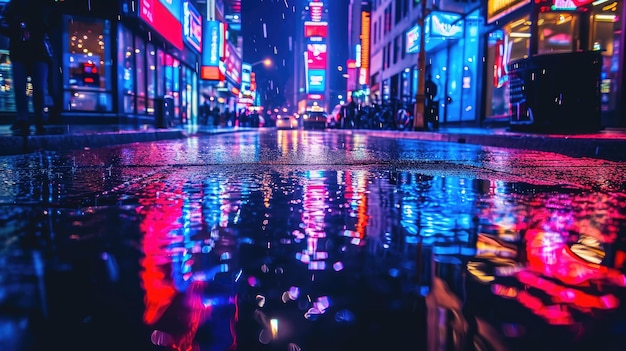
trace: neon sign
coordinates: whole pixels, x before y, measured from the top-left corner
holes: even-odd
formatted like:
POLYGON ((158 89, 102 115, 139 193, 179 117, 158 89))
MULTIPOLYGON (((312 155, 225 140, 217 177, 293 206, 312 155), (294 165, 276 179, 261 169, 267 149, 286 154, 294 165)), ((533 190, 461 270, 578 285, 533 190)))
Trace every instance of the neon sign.
POLYGON ((161 35, 171 44, 181 51, 183 48, 183 28, 181 21, 180 22, 182 9, 180 0, 142 0, 138 3, 140 4, 139 14, 140 18, 150 25, 155 31, 161 35))
POLYGON ((184 38, 187 43, 198 51, 202 52, 202 17, 200 14, 190 2, 186 1, 184 4, 184 38))

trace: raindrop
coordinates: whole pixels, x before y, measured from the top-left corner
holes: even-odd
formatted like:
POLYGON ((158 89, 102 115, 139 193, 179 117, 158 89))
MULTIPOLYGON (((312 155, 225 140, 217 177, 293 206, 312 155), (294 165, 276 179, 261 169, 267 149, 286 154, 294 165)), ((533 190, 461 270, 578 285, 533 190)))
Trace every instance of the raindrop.
POLYGON ((294 343, 289 343, 288 346, 287 350, 290 351, 300 351, 302 350, 301 347, 294 343))
POLYGON ((271 339, 271 332, 266 329, 262 329, 260 333, 259 334, 259 342, 266 345, 270 343, 271 339))
POLYGON ((264 273, 268 273, 269 271, 269 267, 265 264, 264 263, 261 267, 261 271, 264 273))
POLYGON ((288 303, 286 302, 290 301, 289 294, 286 290, 285 293, 284 291, 281 297, 281 299, 283 303, 288 303))
POLYGON ((305 319, 309 320, 314 321, 318 319, 321 312, 315 308, 313 307, 312 306, 304 315, 305 319))
POLYGON ((265 305, 266 299, 264 296, 260 295, 256 295, 255 299, 257 303, 258 306, 262 308, 265 305))
POLYGON ((154 345, 167 347, 173 345, 175 340, 173 336, 168 333, 158 330, 154 330, 151 335, 151 341, 154 345))

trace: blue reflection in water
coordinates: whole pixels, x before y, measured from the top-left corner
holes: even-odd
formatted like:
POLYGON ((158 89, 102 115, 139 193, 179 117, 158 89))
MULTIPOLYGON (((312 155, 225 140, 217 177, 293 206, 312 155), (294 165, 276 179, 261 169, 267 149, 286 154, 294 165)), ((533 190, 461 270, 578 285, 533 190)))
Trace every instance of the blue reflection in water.
POLYGON ((73 201, 62 192, 72 189, 78 194, 93 192, 98 201, 76 209, 29 206, 0 206, 0 218, 6 219, 3 235, 5 253, 0 259, 0 305, 19 306, 0 322, 0 341, 24 350, 31 335, 55 335, 46 342, 61 346, 65 328, 79 328, 84 334, 71 340, 67 348, 78 349, 97 337, 106 347, 117 343, 150 344, 172 348, 185 346, 222 351, 234 346, 241 350, 274 349, 465 349, 467 345, 484 345, 505 350, 597 347, 615 351, 625 325, 623 268, 626 257, 624 242, 626 203, 620 196, 450 176, 428 176, 417 172, 377 169, 295 170, 289 167, 204 169, 163 167, 154 172, 124 167, 109 171, 79 170, 92 176, 54 188, 45 181, 49 202, 73 201), (25 253, 40 249, 42 267, 48 286, 39 286, 32 256, 25 253), (33 311, 50 316, 41 320, 47 332, 30 326, 33 311), (123 179, 122 185, 107 187, 112 178, 123 179))

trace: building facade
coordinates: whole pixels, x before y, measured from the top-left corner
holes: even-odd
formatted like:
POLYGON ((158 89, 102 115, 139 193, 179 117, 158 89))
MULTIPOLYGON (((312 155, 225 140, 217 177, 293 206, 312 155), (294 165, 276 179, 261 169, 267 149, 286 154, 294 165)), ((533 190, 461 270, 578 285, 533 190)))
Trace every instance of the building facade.
POLYGON ((602 127, 626 127, 623 99, 624 64, 623 1, 553 0, 532 1, 528 0, 497 0, 460 2, 448 0, 440 0, 427 3, 423 29, 417 23, 421 15, 420 1, 384 0, 373 0, 371 18, 370 97, 373 102, 402 101, 409 105, 415 103, 419 70, 416 59, 421 49, 425 50, 426 63, 423 74, 431 76, 437 87, 436 99, 441 123, 475 123, 479 125, 486 120, 508 119, 511 114, 509 65, 517 60, 544 54, 585 51, 600 51, 602 56, 601 91, 602 127), (422 30, 424 37, 424 48, 419 47, 422 30))
MULTIPOLYGON (((216 106, 223 110, 229 104, 234 105, 237 91, 237 80, 231 77, 240 75, 240 69, 232 74, 205 78, 201 76, 202 52, 208 44, 203 40, 208 14, 220 21, 226 21, 224 1, 194 1, 180 0, 151 2, 151 8, 146 3, 124 0, 105 2, 67 1, 56 3, 63 17, 53 34, 54 53, 47 99, 51 122, 58 122, 68 118, 77 118, 86 123, 99 123, 116 122, 120 119, 154 124, 163 110, 163 101, 167 98, 170 115, 169 125, 183 125, 197 124, 200 104, 205 98, 214 100, 216 106)), ((11 116, 15 109, 12 87, 11 68, 7 39, 0 42, 0 71, 4 88, 0 90, 0 115, 11 116)), ((231 53, 235 67, 241 60, 241 48, 234 48, 231 53)), ((225 66, 226 55, 219 57, 220 66, 225 66)), ((225 47, 224 41, 216 44, 225 47)))

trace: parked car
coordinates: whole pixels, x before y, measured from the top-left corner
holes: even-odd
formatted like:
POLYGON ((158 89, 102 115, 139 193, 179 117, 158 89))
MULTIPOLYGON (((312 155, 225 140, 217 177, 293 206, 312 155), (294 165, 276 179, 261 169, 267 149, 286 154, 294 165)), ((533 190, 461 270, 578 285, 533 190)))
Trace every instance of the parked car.
POLYGON ((341 104, 337 104, 332 111, 328 117, 327 126, 329 128, 339 128, 341 123, 341 114, 342 106, 341 104))
POLYGON ((281 114, 276 116, 276 128, 279 129, 294 129, 298 128, 299 124, 299 119, 297 115, 295 114, 281 114))
POLYGON ((328 121, 328 116, 325 112, 319 111, 311 111, 303 114, 302 117, 303 127, 306 129, 325 129, 328 121))

